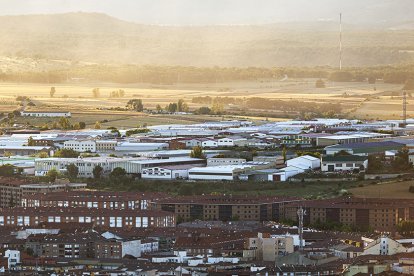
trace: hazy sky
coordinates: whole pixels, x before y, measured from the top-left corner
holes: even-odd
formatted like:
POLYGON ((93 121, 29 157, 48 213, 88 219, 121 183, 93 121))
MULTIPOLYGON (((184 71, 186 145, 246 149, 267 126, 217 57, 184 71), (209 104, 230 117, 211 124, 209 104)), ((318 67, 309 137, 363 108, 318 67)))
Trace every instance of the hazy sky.
POLYGON ((391 20, 386 15, 395 16, 401 19, 411 20, 414 9, 414 0, 0 0, 0 15, 78 12, 76 11, 105 13, 124 20, 149 24, 167 24, 176 25, 193 24, 197 25, 204 24, 247 24, 268 23, 282 21, 336 20, 340 11, 345 13, 345 17, 350 21, 372 22, 374 20, 391 20), (413 8, 407 10, 407 5, 413 8), (393 7, 389 7, 391 2, 393 7))

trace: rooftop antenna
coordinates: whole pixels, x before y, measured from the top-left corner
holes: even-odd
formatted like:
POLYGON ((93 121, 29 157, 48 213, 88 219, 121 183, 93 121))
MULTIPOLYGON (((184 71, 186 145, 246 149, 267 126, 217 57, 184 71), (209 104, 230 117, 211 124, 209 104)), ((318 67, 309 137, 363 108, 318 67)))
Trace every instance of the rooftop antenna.
POLYGON ((305 213, 303 208, 301 205, 297 211, 299 226, 298 230, 299 238, 299 250, 302 251, 303 249, 303 218, 305 213))
POLYGON ((407 124, 407 94, 405 90, 403 92, 403 127, 405 128, 407 124))
POLYGON ((339 45, 339 69, 341 72, 342 68, 342 14, 341 12, 339 16, 340 22, 340 27, 339 25, 340 30, 339 45))

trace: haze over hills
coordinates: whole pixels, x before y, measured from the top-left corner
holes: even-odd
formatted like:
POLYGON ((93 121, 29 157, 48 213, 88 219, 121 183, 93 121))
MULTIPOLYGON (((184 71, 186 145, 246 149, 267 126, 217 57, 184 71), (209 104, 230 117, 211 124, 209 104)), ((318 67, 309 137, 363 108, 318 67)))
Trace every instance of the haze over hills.
MULTIPOLYGON (((120 63, 166 65, 207 66, 336 66, 338 62, 338 23, 331 21, 293 22, 256 25, 185 26, 161 26, 132 23, 99 13, 66 13, 64 14, 5 16, 0 16, 0 40, 0 55, 15 57, 29 57, 39 59, 58 59, 106 63, 120 63)), ((403 63, 413 61, 414 39, 414 24, 409 22, 392 22, 388 20, 377 25, 367 24, 354 24, 344 23, 344 66, 368 66, 403 63)))

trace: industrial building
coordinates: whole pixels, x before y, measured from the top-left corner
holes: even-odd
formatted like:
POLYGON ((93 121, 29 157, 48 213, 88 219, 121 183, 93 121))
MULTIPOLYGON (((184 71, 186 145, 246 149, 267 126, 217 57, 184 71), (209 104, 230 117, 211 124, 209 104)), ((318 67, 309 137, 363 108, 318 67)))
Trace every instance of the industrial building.
POLYGON ((348 155, 341 155, 339 156, 322 156, 322 162, 321 171, 324 172, 353 171, 356 170, 360 171, 364 171, 368 169, 368 156, 348 155))
POLYGON ((334 155, 340 152, 345 152, 349 154, 354 155, 366 156, 376 154, 382 154, 386 151, 393 150, 401 150, 405 145, 397 142, 391 141, 382 141, 380 142, 354 143, 346 144, 342 144, 330 146, 325 147, 326 155, 334 155))
POLYGON ((28 117, 71 117, 71 112, 66 111, 56 112, 46 112, 36 111, 30 112, 26 111, 22 111, 20 114, 21 116, 28 117))
POLYGON ((203 167, 196 167, 189 170, 188 175, 190 180, 226 180, 230 181, 238 179, 239 175, 244 174, 247 172, 259 169, 266 169, 272 167, 273 165, 272 163, 264 162, 248 162, 238 165, 217 166, 203 167))
POLYGON ((167 166, 182 165, 205 165, 206 161, 205 159, 192 158, 188 157, 174 157, 176 158, 160 159, 145 159, 127 160, 129 159, 123 160, 119 160, 113 163, 113 167, 119 167, 124 169, 128 174, 132 174, 141 175, 144 169, 150 168, 167 166))

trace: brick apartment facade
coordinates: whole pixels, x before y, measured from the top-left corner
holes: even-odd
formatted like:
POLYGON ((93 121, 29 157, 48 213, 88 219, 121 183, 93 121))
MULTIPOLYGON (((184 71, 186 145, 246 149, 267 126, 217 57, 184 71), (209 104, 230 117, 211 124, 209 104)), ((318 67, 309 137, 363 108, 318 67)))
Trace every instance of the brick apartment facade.
POLYGON ((120 210, 77 208, 54 208, 44 207, 32 208, 16 207, 9 209, 0 209, 0 227, 14 227, 18 226, 33 227, 38 227, 44 224, 52 224, 58 226, 64 224, 72 224, 77 223, 81 225, 95 225, 100 227, 109 229, 114 228, 132 228, 175 227, 175 219, 174 214, 162 211, 136 210, 120 210))
POLYGON ((284 210, 285 204, 296 201, 299 199, 284 197, 257 197, 235 196, 224 196, 219 195, 215 196, 196 196, 172 197, 150 202, 150 208, 171 212, 174 212, 178 220, 187 221, 198 219, 205 220, 216 220, 227 221, 231 220, 252 221, 279 221, 284 210))
POLYGON ((144 210, 148 209, 148 201, 154 199, 167 197, 167 195, 162 193, 148 193, 126 192, 115 192, 93 191, 78 191, 74 192, 59 192, 51 194, 32 194, 22 197, 22 207, 47 207, 70 208, 81 207, 97 209, 124 210, 144 210))
POLYGON ((317 200, 290 203, 285 206, 284 218, 297 221, 297 209, 301 206, 305 209, 304 224, 310 224, 332 222, 359 228, 364 229, 369 229, 381 231, 393 231, 398 223, 403 220, 414 220, 414 200, 394 199, 384 199, 372 198, 368 199, 358 198, 339 198, 341 199, 317 200))

